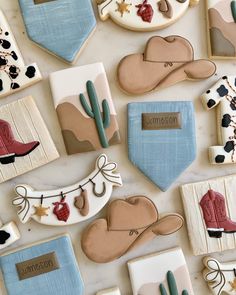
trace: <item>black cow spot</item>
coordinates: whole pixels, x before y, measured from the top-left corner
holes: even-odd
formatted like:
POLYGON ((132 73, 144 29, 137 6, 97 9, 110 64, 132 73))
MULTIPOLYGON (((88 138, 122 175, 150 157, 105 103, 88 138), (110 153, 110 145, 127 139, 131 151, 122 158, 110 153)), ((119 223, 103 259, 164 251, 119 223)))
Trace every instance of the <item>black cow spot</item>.
POLYGON ((7 65, 7 60, 4 56, 0 56, 0 66, 4 66, 7 65))
POLYGON ((36 70, 35 67, 31 66, 30 65, 27 69, 26 73, 24 74, 29 78, 33 78, 35 75, 36 70))
POLYGON ((236 109, 236 97, 233 97, 230 103, 230 106, 233 111, 235 111, 236 109))
POLYGON ((5 32, 5 35, 8 36, 9 34, 9 32, 5 32))
POLYGON ((225 114, 222 119, 222 127, 223 127, 227 128, 231 122, 231 116, 229 114, 225 114))
POLYGON ((208 108, 212 108, 216 103, 215 100, 211 99, 209 99, 209 101, 207 103, 208 108))
POLYGON ((14 60, 18 60, 18 58, 14 50, 13 52, 12 50, 11 55, 14 60))
POLYGON ((228 153, 231 152, 234 148, 234 141, 230 141, 226 142, 226 145, 224 146, 224 150, 228 153))
POLYGON ((17 78, 19 74, 18 69, 16 66, 10 66, 9 70, 9 74, 12 79, 16 79, 17 78))
POLYGON ((208 90, 207 89, 206 94, 208 94, 212 91, 208 90))
POLYGON ((9 49, 11 47, 11 43, 9 41, 2 39, 0 39, 0 43, 3 48, 5 49, 9 49))
POLYGON ((4 90, 3 89, 3 82, 1 78, 0 80, 0 91, 4 90))
POLYGON ((10 238, 10 234, 8 232, 0 230, 0 243, 1 245, 5 244, 8 239, 10 238))
POLYGON ((223 85, 222 85, 216 90, 220 96, 221 97, 223 97, 228 94, 228 89, 223 85))
POLYGON ((218 163, 224 163, 225 157, 224 155, 217 155, 215 158, 215 162, 218 163))
POLYGON ((20 88, 19 84, 14 82, 12 82, 11 85, 11 89, 16 89, 20 88))
POLYGON ((222 79, 225 80, 227 79, 227 76, 223 76, 222 79))

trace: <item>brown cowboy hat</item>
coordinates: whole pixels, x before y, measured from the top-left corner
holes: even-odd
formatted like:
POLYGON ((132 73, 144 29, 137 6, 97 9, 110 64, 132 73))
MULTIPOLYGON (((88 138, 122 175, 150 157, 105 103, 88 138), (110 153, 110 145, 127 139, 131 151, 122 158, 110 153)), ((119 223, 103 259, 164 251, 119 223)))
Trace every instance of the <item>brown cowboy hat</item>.
POLYGON ((169 36, 165 38, 159 36, 155 36, 148 40, 144 54, 134 54, 126 56, 120 61, 117 74, 118 76, 118 81, 122 90, 129 94, 142 94, 172 85, 178 82, 186 80, 198 80, 205 79, 213 75, 216 71, 216 67, 214 63, 208 60, 201 59, 199 60, 194 60, 194 51, 192 46, 189 41, 182 37, 178 36, 169 36))
POLYGON ((107 218, 102 219, 98 219, 91 223, 85 230, 82 235, 81 245, 84 252, 88 258, 97 263, 106 263, 114 260, 122 256, 132 249, 150 240, 159 235, 169 235, 179 230, 183 224, 183 217, 177 214, 169 214, 160 219, 157 209, 151 200, 144 196, 134 196, 124 200, 115 200, 109 204, 108 209, 107 218))

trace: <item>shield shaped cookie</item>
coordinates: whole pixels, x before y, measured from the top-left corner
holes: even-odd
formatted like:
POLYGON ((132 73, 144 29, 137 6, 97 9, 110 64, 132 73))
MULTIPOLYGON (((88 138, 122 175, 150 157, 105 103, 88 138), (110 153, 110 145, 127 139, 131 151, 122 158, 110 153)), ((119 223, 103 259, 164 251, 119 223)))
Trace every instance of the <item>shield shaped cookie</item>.
POLYGON ((196 155, 195 122, 192 102, 174 102, 160 102, 132 103, 128 104, 128 138, 129 160, 136 166, 163 191, 166 191, 179 175, 192 163, 196 155))
POLYGON ((29 38, 43 48, 67 62, 72 63, 74 62, 77 56, 96 27, 96 21, 91 3, 90 1, 86 0, 19 0, 20 5, 23 17, 29 38))

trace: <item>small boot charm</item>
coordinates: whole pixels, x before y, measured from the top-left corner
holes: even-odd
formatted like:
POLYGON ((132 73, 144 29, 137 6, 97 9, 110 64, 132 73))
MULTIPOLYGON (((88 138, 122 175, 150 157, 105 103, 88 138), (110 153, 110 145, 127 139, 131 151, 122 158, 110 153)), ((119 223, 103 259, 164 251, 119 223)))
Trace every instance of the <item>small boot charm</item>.
POLYGON ((152 6, 149 4, 147 4, 147 0, 144 0, 144 2, 142 4, 136 5, 136 8, 138 8, 137 15, 141 17, 144 22, 148 22, 151 23, 153 16, 154 12, 152 6))
POLYGON ((159 10, 163 15, 164 16, 168 18, 172 18, 173 14, 173 10, 171 5, 168 0, 160 0, 158 3, 158 8, 159 10))
POLYGON ((82 191, 80 195, 81 196, 75 197, 75 201, 74 204, 76 208, 78 208, 79 211, 82 216, 87 216, 89 212, 89 206, 88 195, 87 190, 85 190, 81 188, 82 191))
POLYGON ((70 210, 69 206, 65 201, 65 197, 62 193, 62 198, 60 202, 56 202, 52 204, 55 205, 54 210, 53 208, 53 213, 56 215, 58 220, 66 222, 68 219, 70 215, 70 210))

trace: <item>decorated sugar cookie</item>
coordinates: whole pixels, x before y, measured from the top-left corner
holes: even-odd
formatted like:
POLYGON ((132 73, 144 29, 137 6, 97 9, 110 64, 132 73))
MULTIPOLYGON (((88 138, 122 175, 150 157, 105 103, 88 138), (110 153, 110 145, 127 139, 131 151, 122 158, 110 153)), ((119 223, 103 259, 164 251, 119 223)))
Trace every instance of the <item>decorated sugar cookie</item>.
POLYGON ((96 26, 96 20, 90 0, 23 0, 19 0, 23 18, 29 38, 39 46, 52 54, 69 63, 74 63, 82 49, 84 48, 88 40, 95 30, 96 26))
POLYGON ((59 155, 53 141, 34 100, 31 95, 0 107, 0 183, 32 170, 48 163, 58 158, 59 155))
POLYGON ((40 295, 44 294, 47 295, 84 295, 84 286, 80 271, 69 235, 62 235, 42 241, 13 250, 0 255, 0 261, 2 276, 5 286, 8 295, 31 295, 29 294, 40 295))
POLYGON ((193 289, 191 283, 189 272, 187 266, 183 252, 180 248, 175 248, 168 250, 151 254, 128 261, 128 267, 132 285, 133 295, 193 295, 193 289))
POLYGON ((228 295, 235 294, 236 290, 236 261, 229 262, 225 263, 224 262, 220 262, 216 259, 212 257, 206 257, 203 259, 203 263, 205 267, 205 268, 203 272, 203 277, 204 279, 207 283, 213 295, 228 295))
POLYGON ((100 18, 104 21, 110 18, 116 23, 121 26, 128 29, 138 31, 149 31, 161 29, 170 25, 177 21, 187 10, 189 6, 197 5, 200 0, 136 0, 132 1, 126 0, 97 0, 98 10, 100 18))
POLYGON ((121 186, 122 182, 120 174, 114 173, 117 167, 117 164, 113 162, 108 162, 106 155, 102 154, 96 161, 95 170, 87 177, 71 186, 49 191, 37 191, 27 185, 17 185, 15 189, 17 195, 12 202, 14 206, 19 207, 18 216, 21 222, 25 223, 32 219, 42 224, 58 226, 73 224, 83 221, 97 214, 106 204, 110 198, 114 186, 121 186))
POLYGON ((163 191, 167 190, 179 176, 194 160, 196 156, 196 148, 195 125, 194 110, 192 102, 186 101, 171 101, 167 102, 152 102, 132 103, 128 104, 128 155, 131 162, 139 169, 155 184, 163 191))
POLYGON ((9 246, 15 242, 20 239, 20 233, 15 223, 14 222, 10 222, 4 225, 3 225, 1 221, 0 222, 0 250, 1 250, 9 246))
POLYGON ((236 217, 236 203, 234 194, 235 190, 236 176, 232 175, 195 183, 186 184, 181 187, 182 196, 189 236, 194 255, 200 255, 228 250, 235 249, 236 217))
POLYGON ((231 164, 236 163, 236 76, 224 76, 214 85, 210 88, 201 96, 203 104, 208 111, 214 108, 218 109, 217 110, 217 122, 218 144, 220 145, 209 147, 209 158, 211 164, 231 164))
POLYGON ((194 51, 192 46, 188 40, 180 36, 169 36, 164 38, 156 35, 148 40, 144 53, 137 53, 126 56, 119 63, 117 72, 118 82, 122 90, 127 93, 133 95, 139 95, 143 94, 173 85, 179 82, 187 80, 196 81, 207 79, 215 73, 216 67, 214 63, 208 60, 194 60, 194 51))
POLYGON ((235 33, 236 27, 236 0, 207 0, 206 3, 207 7, 208 25, 208 37, 209 53, 209 57, 213 58, 226 59, 236 59, 236 37, 235 33))
POLYGON ((30 65, 26 66, 20 52, 15 39, 7 21, 2 11, 0 9, 0 97, 5 96, 29 86, 41 80, 41 75, 37 66, 35 63, 30 65))
POLYGON ((50 74, 50 81, 55 107, 61 127, 62 133, 68 154, 80 153, 107 148, 112 145, 120 144, 120 138, 119 127, 117 121, 117 115, 112 98, 105 70, 102 63, 91 64, 59 71, 50 74))
POLYGON ((176 213, 167 214, 162 217, 161 218, 154 203, 148 198, 144 196, 134 196, 126 199, 116 199, 109 204, 107 211, 107 217, 98 219, 94 221, 87 227, 83 233, 81 243, 82 248, 87 257, 93 261, 99 263, 107 263, 119 258, 134 248, 154 239, 157 236, 162 235, 164 236, 172 234, 178 231, 183 225, 183 220, 182 216, 176 213))

